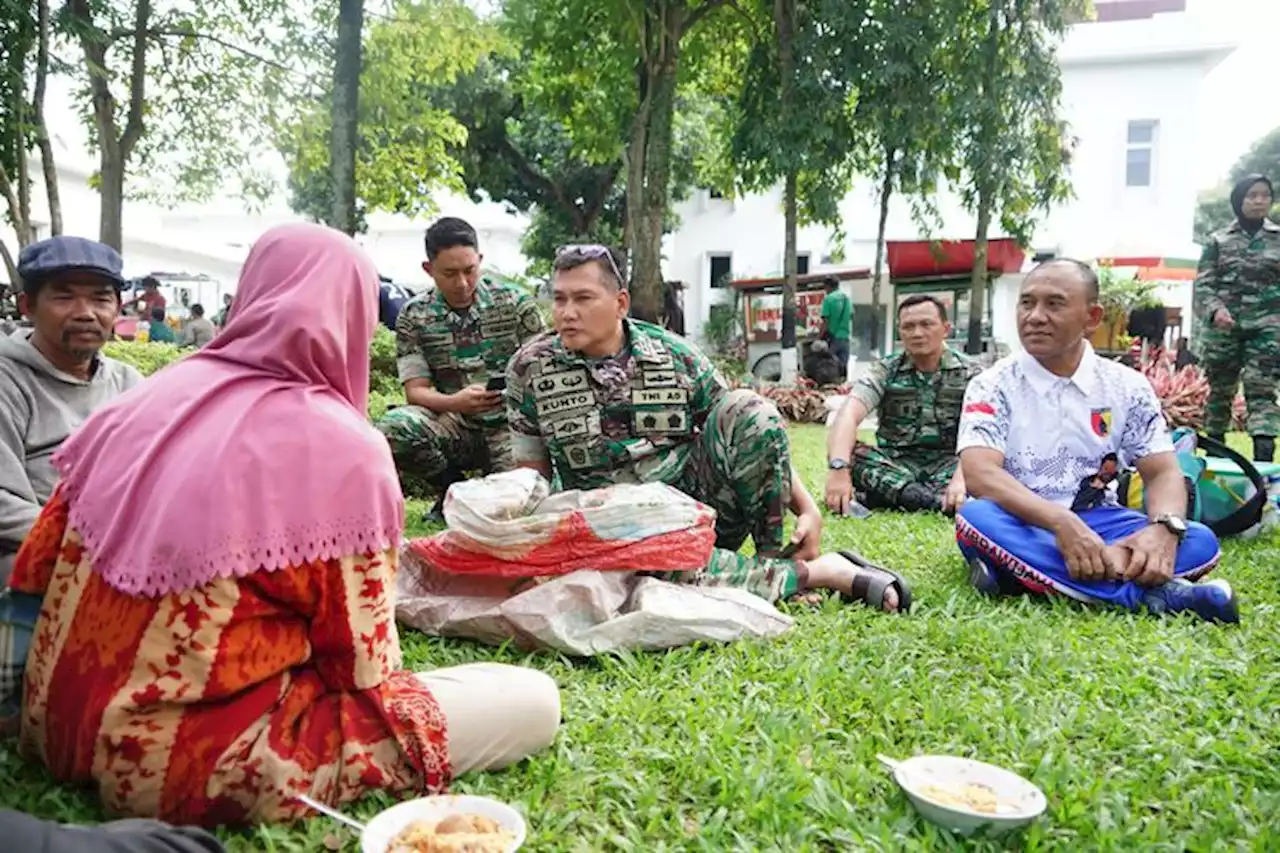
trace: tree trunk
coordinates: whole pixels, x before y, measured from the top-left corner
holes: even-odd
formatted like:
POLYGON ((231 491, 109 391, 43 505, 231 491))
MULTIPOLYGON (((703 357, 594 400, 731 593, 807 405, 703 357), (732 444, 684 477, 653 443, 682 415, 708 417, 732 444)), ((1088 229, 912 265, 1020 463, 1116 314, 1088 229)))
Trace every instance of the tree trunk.
POLYGON ((44 113, 44 104, 49 63, 50 13, 48 0, 39 0, 37 8, 38 41, 33 96, 31 106, 31 116, 36 142, 40 155, 50 222, 50 236, 61 235, 63 228, 58 179, 54 155, 44 113))
MULTIPOLYGON (((803 375, 802 357, 797 346, 796 290, 797 277, 798 179, 794 163, 787 173, 784 182, 784 281, 782 297, 781 330, 781 380, 783 384, 793 384, 798 375, 803 375)), ((775 0, 774 10, 780 74, 780 109, 783 126, 790 126, 793 110, 793 93, 794 57, 793 53, 795 5, 794 0, 775 0)))
POLYGON ((991 200, 988 194, 984 192, 979 194, 979 203, 974 248, 974 260, 971 275, 969 317, 966 352, 971 355, 978 355, 982 353, 983 323, 988 276, 988 233, 991 221, 991 200))
POLYGON ((780 339, 781 345, 782 384, 794 384, 798 375, 803 375, 803 358, 797 343, 796 297, 798 270, 796 249, 798 212, 797 193, 797 177, 793 172, 786 176, 784 187, 784 280, 782 296, 781 333, 780 339))
POLYGON ((3 261, 10 285, 11 292, 17 291, 19 287, 18 280, 18 275, 14 258, 8 245, 2 240, 0 240, 0 257, 3 261))
POLYGON ((362 58, 363 0, 340 0, 331 118, 331 143, 330 147, 333 206, 330 225, 352 236, 356 229, 356 194, 355 177, 358 134, 358 97, 362 58))
POLYGON ((100 215, 99 240, 119 251, 122 247, 123 188, 128 162, 136 144, 144 132, 145 109, 146 61, 152 0, 136 0, 132 34, 132 60, 128 80, 129 100, 124 130, 117 136, 116 100, 110 89, 111 79, 106 56, 109 40, 93 21, 91 4, 86 0, 68 0, 67 11, 75 21, 84 58, 93 108, 96 139, 100 152, 100 215))
POLYGON ((683 32, 685 11, 684 2, 661 3, 659 9, 646 15, 645 75, 642 140, 638 164, 629 163, 629 181, 638 169, 641 183, 637 200, 628 199, 629 224, 632 230, 631 267, 632 315, 652 323, 660 320, 663 305, 662 240, 669 195, 675 102, 680 42, 683 32))
POLYGON ((879 310, 881 299, 881 280, 884 266, 886 246, 885 242, 889 210, 896 167, 897 152, 892 150, 886 151, 885 174, 880 193, 880 206, 873 268, 872 291, 872 311, 869 347, 874 353, 880 345, 879 310))
MULTIPOLYGON (((29 210, 23 207, 18 195, 17 189, 2 162, 0 162, 0 193, 4 198, 18 243, 19 248, 25 247, 31 240, 29 217, 29 210)), ((19 147, 18 154, 19 158, 23 157, 23 153, 19 147)))
POLYGON ((122 220, 125 170, 124 159, 119 153, 118 144, 103 144, 100 161, 100 222, 99 241, 122 252, 122 220))

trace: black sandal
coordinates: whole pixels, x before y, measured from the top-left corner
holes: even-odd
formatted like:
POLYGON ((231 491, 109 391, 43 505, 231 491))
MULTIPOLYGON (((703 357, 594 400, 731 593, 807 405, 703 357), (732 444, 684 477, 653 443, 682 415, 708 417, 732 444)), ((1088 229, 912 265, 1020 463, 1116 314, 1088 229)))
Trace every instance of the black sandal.
POLYGON ((849 602, 856 601, 883 610, 885 590, 893 587, 898 597, 897 613, 908 613, 911 607, 912 600, 910 587, 902 576, 884 567, 872 563, 864 557, 852 551, 839 551, 840 555, 858 568, 852 586, 851 594, 842 594, 842 599, 849 602))

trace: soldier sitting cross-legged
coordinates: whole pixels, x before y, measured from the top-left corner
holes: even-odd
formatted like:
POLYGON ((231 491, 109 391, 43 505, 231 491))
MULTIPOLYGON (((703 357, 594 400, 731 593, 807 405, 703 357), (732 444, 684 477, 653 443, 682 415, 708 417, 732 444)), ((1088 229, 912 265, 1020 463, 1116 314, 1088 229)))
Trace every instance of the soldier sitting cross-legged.
POLYGON ((944 305, 932 296, 918 295, 905 298, 898 308, 899 338, 906 349, 873 363, 868 374, 857 381, 828 434, 829 473, 824 501, 833 512, 845 513, 857 490, 869 506, 917 510, 941 510, 951 513, 965 500, 965 486, 956 455, 956 442, 966 385, 982 369, 976 362, 950 348, 945 342, 951 329, 944 305), (880 413, 876 446, 855 443, 859 424, 877 407, 880 413))
POLYGON ((448 487, 470 469, 490 473, 511 469, 509 438, 501 391, 488 385, 504 376, 507 363, 520 344, 545 329, 534 299, 513 288, 480 280, 481 257, 474 228, 459 218, 442 218, 429 228, 425 237, 427 260, 423 265, 437 287, 403 305, 396 322, 398 370, 409 405, 390 410, 377 426, 390 443, 398 470, 415 476, 436 487, 440 497, 427 519, 442 522, 443 497, 448 487))
POLYGON ((830 589, 888 612, 908 610, 911 598, 905 580, 850 553, 820 555, 821 513, 791 466, 789 441, 782 418, 773 405, 749 390, 729 390, 706 356, 687 340, 660 327, 628 318, 630 295, 615 257, 603 246, 569 246, 558 252, 554 265, 554 331, 526 343, 511 361, 507 374, 506 397, 515 464, 536 469, 564 489, 589 489, 627 482, 666 482, 716 510, 717 549, 703 571, 673 574, 669 580, 707 586, 738 587, 771 601, 811 589, 830 589), (798 517, 788 544, 782 522, 788 509, 798 517), (758 557, 736 553, 750 534, 758 557))

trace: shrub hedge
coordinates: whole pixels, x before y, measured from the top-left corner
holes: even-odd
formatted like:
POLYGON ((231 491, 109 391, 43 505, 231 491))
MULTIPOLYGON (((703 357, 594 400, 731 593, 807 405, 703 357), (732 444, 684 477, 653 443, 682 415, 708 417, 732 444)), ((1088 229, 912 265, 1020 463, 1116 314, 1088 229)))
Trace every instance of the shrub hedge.
MULTIPOLYGON (((370 349, 370 396, 368 414, 372 421, 381 418, 389 406, 403 403, 404 399, 401 385, 397 377, 394 334, 380 325, 370 349)), ((169 344, 131 341, 111 341, 103 349, 105 355, 134 366, 146 377, 173 363, 180 360, 191 352, 169 344)))

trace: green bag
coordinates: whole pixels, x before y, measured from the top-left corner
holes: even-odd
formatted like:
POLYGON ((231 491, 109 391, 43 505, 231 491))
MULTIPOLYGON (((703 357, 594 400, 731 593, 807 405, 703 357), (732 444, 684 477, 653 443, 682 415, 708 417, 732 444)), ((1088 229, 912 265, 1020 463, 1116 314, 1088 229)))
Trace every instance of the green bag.
MULTIPOLYGON (((1264 470, 1225 444, 1186 428, 1178 428, 1172 435, 1178 462, 1186 480, 1188 492, 1187 518, 1205 524, 1220 538, 1238 535, 1255 528, 1261 521, 1268 498, 1268 480, 1280 483, 1280 465, 1263 463, 1264 470)), ((1125 471, 1118 480, 1118 495, 1121 505, 1145 511, 1145 492, 1141 477, 1136 471, 1125 471)))

